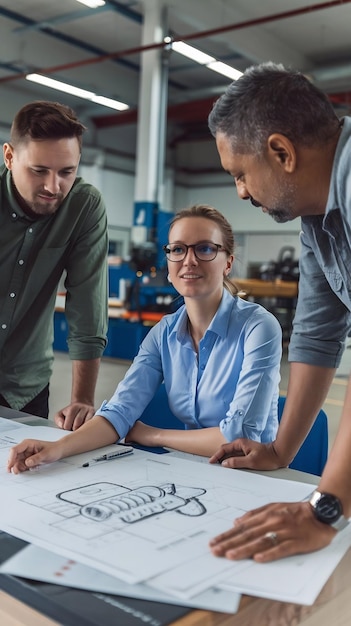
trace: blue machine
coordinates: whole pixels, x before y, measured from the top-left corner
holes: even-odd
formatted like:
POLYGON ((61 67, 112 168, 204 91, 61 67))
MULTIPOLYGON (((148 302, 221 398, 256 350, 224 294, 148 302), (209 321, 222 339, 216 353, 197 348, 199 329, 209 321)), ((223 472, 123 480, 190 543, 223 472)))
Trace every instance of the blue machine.
POLYGON ((148 311, 167 313, 175 311, 183 302, 183 300, 171 284, 167 281, 165 268, 158 270, 154 268, 144 273, 140 270, 134 271, 127 262, 123 262, 119 265, 113 265, 109 266, 109 293, 110 297, 122 298, 121 290, 125 291, 125 305, 128 310, 137 312, 148 311))
MULTIPOLYGON (((167 280, 167 267, 162 245, 167 242, 167 236, 170 220, 174 215, 159 210, 154 216, 155 224, 154 230, 158 232, 157 242, 150 241, 132 246, 130 261, 123 261, 119 264, 109 265, 109 297, 123 300, 126 310, 137 313, 133 320, 114 317, 109 317, 108 342, 104 355, 129 360, 133 359, 137 352, 140 344, 151 327, 142 320, 142 312, 163 313, 171 313, 183 304, 183 298, 179 296, 175 289, 167 280)), ((56 311, 54 321, 54 349, 67 351, 67 342, 68 326, 64 312, 56 311)))

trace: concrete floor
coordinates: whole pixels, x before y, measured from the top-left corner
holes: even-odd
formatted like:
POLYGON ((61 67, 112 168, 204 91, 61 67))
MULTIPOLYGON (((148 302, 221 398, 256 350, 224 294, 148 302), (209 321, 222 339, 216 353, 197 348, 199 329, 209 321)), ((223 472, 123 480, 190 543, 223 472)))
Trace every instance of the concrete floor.
MULTIPOLYGON (((332 384, 327 398, 323 407, 328 417, 329 435, 329 446, 331 446, 338 428, 348 378, 348 374, 351 370, 351 343, 350 348, 346 349, 341 365, 332 384)), ((67 353, 63 352, 56 352, 54 368, 50 390, 50 420, 57 410, 68 404, 70 396, 71 374, 71 365, 67 353)), ((123 377, 129 366, 129 361, 110 358, 102 359, 96 393, 96 407, 98 407, 104 399, 109 399, 113 393, 118 383, 123 377)), ((282 396, 286 394, 289 367, 285 350, 281 367, 281 383, 280 388, 282 396)))

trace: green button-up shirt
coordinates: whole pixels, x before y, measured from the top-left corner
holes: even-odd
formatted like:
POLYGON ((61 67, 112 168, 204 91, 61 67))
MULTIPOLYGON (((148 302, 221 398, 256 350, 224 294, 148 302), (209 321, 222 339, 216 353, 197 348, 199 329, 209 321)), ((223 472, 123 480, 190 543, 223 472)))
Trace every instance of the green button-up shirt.
POLYGON ((4 167, 0 169, 0 391, 11 407, 19 410, 34 398, 49 382, 52 371, 53 357, 53 319, 57 289, 62 273, 66 271, 66 315, 69 327, 68 344, 70 358, 76 360, 96 359, 101 356, 106 345, 108 289, 107 284, 107 248, 108 244, 106 212, 101 193, 78 177, 67 197, 54 215, 32 219, 25 214, 17 203, 13 192, 10 172, 4 167))

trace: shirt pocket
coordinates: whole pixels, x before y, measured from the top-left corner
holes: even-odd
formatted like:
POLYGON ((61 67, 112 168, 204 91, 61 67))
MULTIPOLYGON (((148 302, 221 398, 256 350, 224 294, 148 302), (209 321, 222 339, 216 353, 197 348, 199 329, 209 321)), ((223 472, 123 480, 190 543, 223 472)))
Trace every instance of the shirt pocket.
POLYGON ((336 293, 342 292, 341 291, 343 287, 343 281, 342 277, 339 273, 326 270, 325 271, 325 276, 332 290, 336 293))

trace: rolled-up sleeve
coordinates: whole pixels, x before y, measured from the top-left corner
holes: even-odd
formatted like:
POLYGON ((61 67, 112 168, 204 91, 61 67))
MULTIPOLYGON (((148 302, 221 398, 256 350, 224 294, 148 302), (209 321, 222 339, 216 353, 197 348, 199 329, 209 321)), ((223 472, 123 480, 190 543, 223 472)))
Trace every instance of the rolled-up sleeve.
POLYGON ((120 440, 124 438, 140 416, 154 395, 163 378, 162 368, 160 354, 158 346, 159 324, 149 331, 141 345, 138 353, 123 380, 119 383, 113 396, 108 402, 104 401, 96 413, 109 421, 115 429, 118 434, 120 440))
POLYGON ((325 268, 324 272, 318 263, 305 235, 301 235, 300 273, 298 302, 293 324, 293 331, 289 346, 289 362, 298 362, 325 367, 336 368, 340 363, 350 322, 350 313, 337 294, 342 287, 342 282, 339 274, 325 268))
POLYGON ((75 203, 80 201, 85 208, 78 222, 76 235, 70 246, 69 252, 66 263, 67 274, 65 284, 67 290, 65 310, 69 328, 68 341, 69 355, 71 359, 86 360, 101 357, 107 343, 108 309, 108 283, 107 262, 108 240, 106 210, 101 196, 93 187, 80 185, 75 193, 75 203))
POLYGON ((282 348, 282 336, 280 324, 274 316, 263 309, 256 312, 248 321, 241 338, 243 353, 243 360, 235 390, 225 418, 220 423, 220 431, 229 442, 241 437, 264 442, 274 440, 278 426, 278 414, 277 409, 280 375, 280 367, 282 348))

